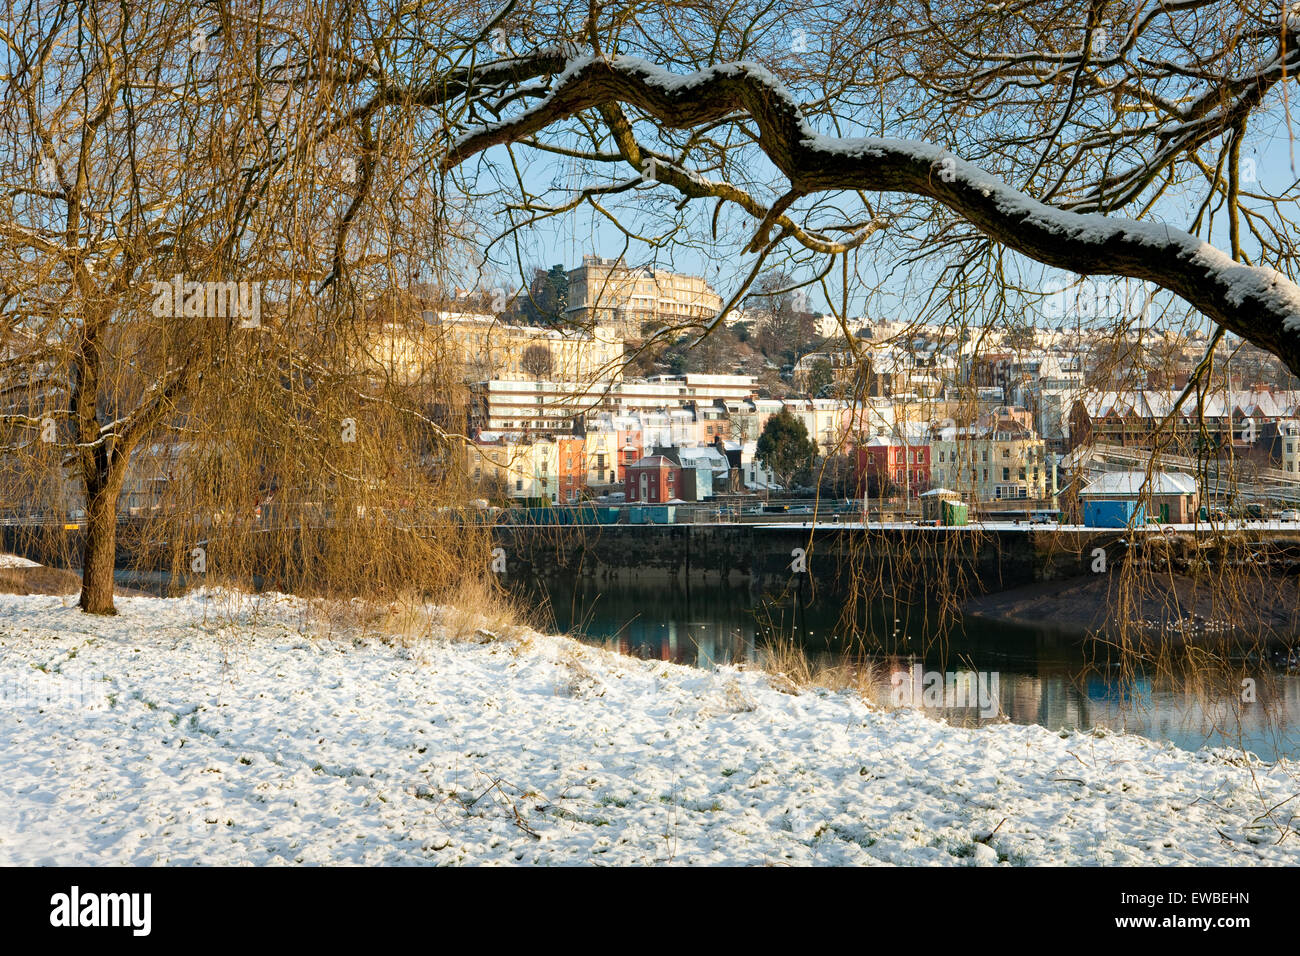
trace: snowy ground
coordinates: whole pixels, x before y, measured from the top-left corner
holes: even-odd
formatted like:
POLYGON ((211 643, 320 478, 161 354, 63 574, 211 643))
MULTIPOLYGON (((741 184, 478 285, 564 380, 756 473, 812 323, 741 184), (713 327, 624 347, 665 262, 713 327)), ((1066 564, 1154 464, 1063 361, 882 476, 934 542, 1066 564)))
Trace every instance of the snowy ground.
POLYGON ((235 607, 229 595, 118 599, 119 617, 93 620, 70 606, 72 598, 0 595, 0 864, 530 863, 1024 864, 1299 863, 1300 773, 1212 752, 1189 753, 1131 736, 1058 735, 1036 727, 950 728, 912 711, 880 711, 845 693, 784 693, 758 672, 712 672, 622 657, 560 638, 458 642, 426 638, 409 644, 326 634, 288 597, 235 607))

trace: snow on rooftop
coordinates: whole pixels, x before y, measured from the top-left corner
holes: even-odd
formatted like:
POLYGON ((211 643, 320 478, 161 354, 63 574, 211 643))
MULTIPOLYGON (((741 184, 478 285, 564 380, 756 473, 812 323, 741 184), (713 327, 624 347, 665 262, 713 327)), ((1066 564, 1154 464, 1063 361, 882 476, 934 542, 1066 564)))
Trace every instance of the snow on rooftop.
POLYGON ((934 497, 938 497, 956 499, 961 499, 961 493, 945 488, 935 488, 922 493, 918 496, 923 498, 934 497))
POLYGON ((1192 476, 1173 472, 1156 471, 1151 474, 1149 482, 1145 471, 1126 471, 1102 474, 1080 491, 1081 496, 1091 496, 1129 494, 1136 496, 1145 494, 1156 495, 1193 495, 1197 493, 1197 482, 1192 476))

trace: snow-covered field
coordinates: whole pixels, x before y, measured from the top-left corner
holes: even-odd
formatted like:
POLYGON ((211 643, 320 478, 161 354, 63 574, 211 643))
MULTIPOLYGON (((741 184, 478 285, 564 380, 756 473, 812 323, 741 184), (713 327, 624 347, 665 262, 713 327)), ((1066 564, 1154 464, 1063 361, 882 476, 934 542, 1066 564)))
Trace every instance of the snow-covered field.
POLYGON ((950 728, 913 711, 880 711, 845 693, 784 693, 760 672, 698 669, 634 660, 551 636, 460 642, 429 638, 409 642, 363 639, 311 623, 295 599, 201 594, 180 599, 118 598, 119 617, 93 620, 75 609, 72 598, 0 595, 0 864, 528 863, 1019 864, 1299 863, 1300 773, 1217 752, 1189 753, 1131 736, 1060 735, 1035 727, 950 728))

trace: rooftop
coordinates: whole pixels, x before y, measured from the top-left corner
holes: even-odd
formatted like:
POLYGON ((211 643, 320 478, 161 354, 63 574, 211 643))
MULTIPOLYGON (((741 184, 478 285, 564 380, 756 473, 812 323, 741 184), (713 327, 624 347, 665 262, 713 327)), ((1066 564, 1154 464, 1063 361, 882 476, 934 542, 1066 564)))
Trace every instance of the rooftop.
POLYGON ((1147 473, 1143 471, 1125 471, 1103 474, 1091 482, 1079 493, 1082 497, 1106 495, 1129 494, 1136 496, 1145 494, 1156 495, 1194 495, 1197 491, 1197 481, 1191 476, 1178 473, 1158 471, 1151 473, 1149 483, 1147 473))

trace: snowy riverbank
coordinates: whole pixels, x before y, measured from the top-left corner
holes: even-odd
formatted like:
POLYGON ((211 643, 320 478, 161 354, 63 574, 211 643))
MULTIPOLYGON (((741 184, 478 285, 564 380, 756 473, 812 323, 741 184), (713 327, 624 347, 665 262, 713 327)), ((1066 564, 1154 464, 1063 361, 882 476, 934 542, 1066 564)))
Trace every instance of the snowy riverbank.
POLYGON ((1300 837, 1291 816, 1300 812, 1300 767, 1247 766, 1230 752, 1186 752, 1131 736, 1058 735, 1036 727, 951 728, 911 711, 881 712, 846 694, 780 692, 760 672, 707 671, 626 658, 551 636, 473 643, 426 639, 408 645, 324 634, 295 600, 195 595, 180 599, 120 598, 117 618, 91 619, 76 611, 72 597, 0 596, 0 863, 566 863, 1027 864, 1300 863, 1300 837))

